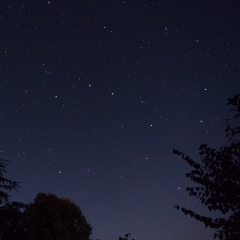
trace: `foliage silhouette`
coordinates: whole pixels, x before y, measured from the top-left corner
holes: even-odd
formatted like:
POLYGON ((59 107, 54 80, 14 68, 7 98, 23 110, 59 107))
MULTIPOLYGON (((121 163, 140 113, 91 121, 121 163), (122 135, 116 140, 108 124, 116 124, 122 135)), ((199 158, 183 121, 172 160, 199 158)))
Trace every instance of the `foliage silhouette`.
MULTIPOLYGON (((128 238, 132 235, 129 233, 128 233, 123 236, 125 237, 121 237, 120 235, 119 240, 131 240, 128 238)), ((133 238, 132 240, 134 240, 133 238)))
POLYGON ((11 190, 15 190, 17 191, 20 187, 18 182, 14 181, 8 179, 3 176, 6 172, 6 168, 9 164, 9 162, 5 160, 1 159, 0 160, 0 195, 0 205, 1 205, 8 202, 9 200, 9 192, 13 191, 11 190))
POLYGON ((9 194, 12 190, 16 190, 17 192, 20 187, 18 182, 5 178, 4 175, 6 172, 6 168, 9 164, 9 162, 5 160, 1 159, 0 160, 0 239, 9 239, 14 240, 15 236, 20 240, 22 235, 24 235, 24 230, 22 227, 23 222, 22 221, 22 215, 23 213, 19 209, 23 208, 23 204, 18 202, 14 202, 10 203, 9 200, 10 196, 9 194))
POLYGON ((81 209, 69 200, 59 198, 55 195, 51 194, 39 193, 36 197, 34 203, 30 204, 27 209, 26 213, 27 217, 28 235, 28 240, 66 240, 64 239, 73 240, 89 240, 90 238, 92 228, 87 222, 81 211, 81 209))
POLYGON ((0 225, 2 230, 2 234, 0 239, 5 240, 25 240, 27 231, 26 226, 26 220, 24 210, 25 212, 26 206, 26 205, 22 203, 16 202, 10 202, 12 203, 7 203, 3 206, 0 207, 0 225))
POLYGON ((190 196, 193 196, 200 199, 201 203, 207 207, 209 211, 218 211, 225 215, 224 217, 213 218, 203 216, 189 209, 175 205, 176 209, 181 210, 185 215, 189 215, 202 223, 207 227, 215 229, 214 239, 217 238, 221 240, 240 240, 240 158, 240 126, 239 122, 240 116, 240 94, 228 99, 227 105, 235 107, 229 111, 235 111, 234 121, 226 120, 225 122, 226 126, 225 131, 227 140, 227 144, 218 150, 210 147, 206 144, 200 145, 199 152, 201 163, 196 162, 190 157, 182 152, 177 150, 173 150, 173 153, 180 156, 186 163, 192 167, 191 172, 187 173, 186 177, 197 183, 197 187, 188 187, 186 190, 190 196))

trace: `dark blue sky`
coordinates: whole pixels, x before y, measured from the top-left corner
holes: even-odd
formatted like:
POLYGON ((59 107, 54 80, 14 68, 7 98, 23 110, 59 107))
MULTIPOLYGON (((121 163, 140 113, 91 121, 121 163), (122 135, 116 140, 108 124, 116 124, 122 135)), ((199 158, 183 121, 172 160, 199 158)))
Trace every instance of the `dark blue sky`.
POLYGON ((62 197, 69 198, 81 207, 88 221, 93 227, 93 239, 112 240, 127 232, 131 232, 135 240, 193 240, 212 239, 212 232, 199 223, 173 208, 176 203, 199 211, 204 214, 210 214, 193 198, 188 198, 184 188, 192 184, 184 175, 189 169, 184 162, 172 154, 172 148, 178 148, 196 158, 199 144, 205 142, 216 148, 225 143, 224 132, 224 120, 227 115, 226 99, 239 92, 240 58, 239 13, 240 5, 239 1, 129 1, 107 0, 99 1, 49 0, 35 1, 25 0, 16 2, 10 0, 0 2, 0 105, 1 157, 10 160, 11 164, 6 175, 21 182, 21 192, 12 194, 12 200, 31 202, 38 192, 50 192, 62 197))

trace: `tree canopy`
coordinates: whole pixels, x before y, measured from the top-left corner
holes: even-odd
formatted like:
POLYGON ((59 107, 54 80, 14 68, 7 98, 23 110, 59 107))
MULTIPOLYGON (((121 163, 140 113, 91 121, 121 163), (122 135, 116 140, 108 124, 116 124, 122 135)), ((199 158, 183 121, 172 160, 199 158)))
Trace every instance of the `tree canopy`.
POLYGON ((26 240, 26 230, 27 232, 26 226, 26 222, 25 213, 24 213, 26 205, 22 203, 16 202, 10 202, 12 203, 7 203, 3 206, 0 207, 0 219, 1 233, 1 237, 0 239, 5 240, 26 240))
POLYGON ((27 221, 28 231, 28 240, 88 240, 90 239, 91 231, 91 226, 87 222, 81 211, 81 209, 68 199, 63 199, 59 198, 55 195, 51 194, 39 193, 36 197, 33 203, 29 205, 27 212, 27 216, 28 222, 27 221))
POLYGON ((187 164, 191 166, 192 170, 185 175, 198 185, 194 187, 188 187, 186 190, 190 196, 193 196, 200 199, 201 203, 207 207, 209 211, 217 211, 222 213, 224 217, 215 217, 217 218, 203 216, 187 208, 176 205, 177 209, 203 223, 206 227, 210 227, 216 229, 214 237, 223 240, 240 240, 240 121, 240 94, 228 99, 228 104, 234 108, 229 111, 235 112, 233 120, 227 119, 225 123, 226 125, 225 131, 226 135, 226 145, 222 147, 218 150, 210 147, 206 144, 202 144, 199 148, 200 162, 194 160, 189 156, 182 152, 177 150, 173 150, 173 153, 179 155, 187 164))

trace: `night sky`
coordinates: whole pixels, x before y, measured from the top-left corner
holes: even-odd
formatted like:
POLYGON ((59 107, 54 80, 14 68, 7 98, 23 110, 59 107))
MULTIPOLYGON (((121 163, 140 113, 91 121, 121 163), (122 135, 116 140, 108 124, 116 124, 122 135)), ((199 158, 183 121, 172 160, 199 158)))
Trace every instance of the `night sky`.
POLYGON ((7 169, 7 177, 19 181, 22 188, 18 193, 12 193, 12 201, 32 202, 38 192, 53 193, 60 197, 69 198, 81 208, 88 221, 93 227, 92 239, 109 240, 117 240, 120 235, 130 232, 136 240, 212 240, 212 231, 173 208, 178 204, 209 215, 208 211, 193 198, 188 198, 185 188, 193 183, 184 176, 189 169, 185 162, 172 154, 172 149, 177 148, 196 158, 198 146, 202 143, 207 143, 213 147, 219 147, 225 144, 224 127, 224 119, 228 116, 227 99, 240 91, 240 33, 240 1, 195 0, 191 1, 167 0, 152 1, 148 0, 57 0, 23 1, 4 0, 0 1, 0 132, 0 142, 1 158, 9 160, 11 164, 7 169))

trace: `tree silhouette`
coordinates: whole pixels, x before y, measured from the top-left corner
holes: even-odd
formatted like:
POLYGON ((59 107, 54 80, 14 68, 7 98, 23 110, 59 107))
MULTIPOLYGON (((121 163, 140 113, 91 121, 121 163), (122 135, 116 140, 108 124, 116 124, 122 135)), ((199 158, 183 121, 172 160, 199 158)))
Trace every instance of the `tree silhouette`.
POLYGON ((173 150, 173 153, 179 155, 192 168, 191 172, 187 173, 186 177, 197 183, 197 187, 188 187, 186 190, 190 196, 193 196, 200 199, 201 203, 207 207, 211 211, 216 211, 220 212, 225 216, 215 218, 203 216, 189 209, 175 205, 177 209, 203 223, 206 227, 210 227, 217 230, 216 231, 213 237, 222 240, 240 240, 240 125, 239 121, 240 117, 240 94, 228 99, 227 105, 233 106, 233 109, 229 110, 235 112, 234 118, 231 122, 228 118, 225 122, 226 126, 225 130, 227 141, 226 145, 218 150, 210 147, 206 144, 203 144, 199 146, 200 163, 195 161, 190 157, 182 152, 177 150, 173 150))
POLYGON ((51 194, 39 193, 36 197, 34 203, 30 204, 26 212, 27 217, 28 235, 28 240, 67 240, 89 240, 91 233, 91 226, 87 222, 81 211, 81 209, 69 200, 59 198, 55 195, 51 194))
POLYGON ((4 177, 4 173, 6 173, 6 168, 9 164, 9 162, 5 160, 1 159, 0 160, 0 205, 1 205, 8 202, 9 200, 9 192, 11 192, 13 190, 18 190, 20 187, 18 183, 18 182, 10 180, 4 177))
POLYGON ((20 187, 18 183, 18 182, 5 178, 4 175, 6 172, 6 168, 9 164, 9 162, 5 160, 1 159, 0 160, 0 239, 14 239, 14 236, 15 232, 18 236, 18 239, 20 239, 20 231, 19 233, 21 223, 20 216, 23 213, 19 211, 21 210, 20 209, 23 205, 20 203, 15 202, 11 203, 9 201, 10 196, 9 194, 12 190, 16 190, 17 191, 20 187), (9 234, 10 235, 12 236, 8 238, 9 234))
POLYGON ((3 231, 0 239, 3 240, 26 240, 26 235, 27 231, 26 224, 26 220, 25 213, 26 205, 22 203, 16 202, 10 202, 12 203, 7 203, 3 206, 0 207, 0 225, 3 231))

